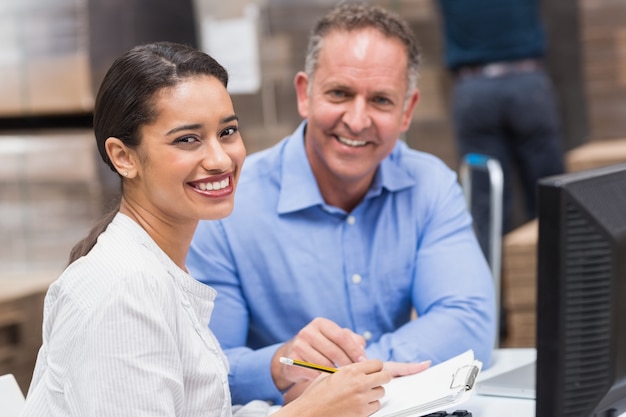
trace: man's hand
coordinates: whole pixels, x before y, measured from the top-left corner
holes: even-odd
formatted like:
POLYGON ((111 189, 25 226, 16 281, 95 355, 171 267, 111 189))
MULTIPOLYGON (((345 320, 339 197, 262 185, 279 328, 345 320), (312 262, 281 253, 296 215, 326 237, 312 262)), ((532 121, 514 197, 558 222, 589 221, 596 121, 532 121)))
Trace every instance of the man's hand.
POLYGON ((297 359, 332 367, 342 366, 365 360, 365 339, 361 336, 346 328, 342 328, 332 321, 324 318, 316 318, 308 324, 292 339, 278 349, 272 360, 271 369, 273 379, 278 389, 284 390, 299 382, 307 382, 316 378, 320 372, 299 367, 285 366, 278 361, 281 356, 297 359))
POLYGON ((386 362, 384 362, 384 370, 390 373, 393 377, 397 377, 410 375, 421 372, 429 368, 431 364, 430 360, 417 363, 386 362))

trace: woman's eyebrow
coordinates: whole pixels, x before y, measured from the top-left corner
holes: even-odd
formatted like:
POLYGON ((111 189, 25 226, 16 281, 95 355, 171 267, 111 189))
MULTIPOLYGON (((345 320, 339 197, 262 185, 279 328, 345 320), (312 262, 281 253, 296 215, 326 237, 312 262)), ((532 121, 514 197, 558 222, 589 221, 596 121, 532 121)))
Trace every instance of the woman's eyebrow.
MULTIPOLYGON (((166 135, 171 135, 184 130, 196 130, 202 128, 203 124, 191 124, 187 125, 184 125, 176 127, 167 132, 166 135)), ((220 120, 220 124, 227 123, 233 121, 238 121, 239 119, 236 115, 232 115, 224 118, 220 120)))
POLYGON ((203 124, 191 124, 187 125, 184 125, 176 127, 167 132, 166 135, 171 135, 184 130, 196 130, 201 128, 203 124))
POLYGON ((233 115, 227 117, 221 120, 221 123, 227 123, 233 121, 237 121, 239 120, 238 116, 233 114, 233 115))

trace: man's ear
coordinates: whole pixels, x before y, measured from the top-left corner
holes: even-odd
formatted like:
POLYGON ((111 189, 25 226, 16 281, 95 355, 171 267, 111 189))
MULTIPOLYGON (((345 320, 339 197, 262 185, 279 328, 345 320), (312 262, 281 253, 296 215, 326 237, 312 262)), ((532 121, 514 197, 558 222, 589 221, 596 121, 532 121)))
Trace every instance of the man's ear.
POLYGON ((113 137, 109 137, 105 142, 105 149, 109 158, 119 175, 126 178, 133 178, 137 172, 134 154, 119 138, 113 137))
POLYGON ((303 119, 308 119, 309 92, 308 91, 310 81, 308 75, 301 71, 296 74, 294 81, 294 84, 297 96, 297 103, 298 111, 300 115, 303 119))
POLYGON ((420 96, 419 90, 416 88, 411 94, 405 105, 402 118, 401 131, 403 132, 407 131, 410 126, 412 119, 413 111, 416 105, 419 100, 420 96))

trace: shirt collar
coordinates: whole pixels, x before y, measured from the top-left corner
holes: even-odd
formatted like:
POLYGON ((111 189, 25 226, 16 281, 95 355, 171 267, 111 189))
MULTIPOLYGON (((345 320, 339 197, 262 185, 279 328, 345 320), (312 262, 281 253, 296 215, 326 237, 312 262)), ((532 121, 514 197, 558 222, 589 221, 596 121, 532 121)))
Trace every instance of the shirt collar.
MULTIPOLYGON (((318 205, 324 205, 325 203, 319 189, 307 157, 304 142, 304 134, 306 127, 306 121, 303 121, 287 141, 282 157, 281 190, 278 205, 278 213, 282 214, 301 210, 318 205)), ((380 195, 384 189, 393 192, 416 185, 416 180, 406 167, 403 167, 401 162, 402 148, 408 146, 399 140, 390 155, 382 161, 371 185, 365 197, 367 199, 380 195)))
MULTIPOLYGON (((198 303, 206 310, 204 304, 208 301, 212 302, 215 298, 216 292, 213 288, 200 282, 192 277, 185 271, 178 267, 174 262, 158 245, 150 236, 146 230, 128 216, 118 211, 111 224, 121 227, 122 232, 129 236, 129 241, 136 241, 155 255, 162 265, 175 280, 175 282, 185 290, 189 294, 202 302, 198 303)), ((206 313, 210 318, 211 305, 206 313)))
POLYGON ((278 213, 281 214, 300 210, 325 203, 319 190, 316 180, 309 163, 304 146, 304 133, 307 123, 303 121, 287 141, 282 157, 281 188, 278 206, 278 213))

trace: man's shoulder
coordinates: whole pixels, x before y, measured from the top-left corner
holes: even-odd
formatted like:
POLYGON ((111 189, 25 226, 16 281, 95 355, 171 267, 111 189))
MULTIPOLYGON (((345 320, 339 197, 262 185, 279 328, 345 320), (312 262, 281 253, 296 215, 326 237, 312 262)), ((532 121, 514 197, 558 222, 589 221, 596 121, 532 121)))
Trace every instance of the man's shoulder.
POLYGON ((269 147, 250 154, 246 157, 243 167, 241 177, 242 181, 254 181, 258 180, 260 175, 263 177, 276 172, 282 165, 282 156, 284 152, 284 149, 289 138, 285 138, 269 147))
POLYGON ((428 172, 434 172, 451 173, 452 169, 440 158, 436 155, 409 147, 404 141, 398 141, 398 143, 394 148, 388 159, 393 164, 409 171, 415 174, 420 174, 425 171, 428 172))

